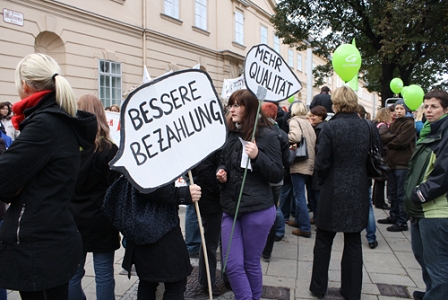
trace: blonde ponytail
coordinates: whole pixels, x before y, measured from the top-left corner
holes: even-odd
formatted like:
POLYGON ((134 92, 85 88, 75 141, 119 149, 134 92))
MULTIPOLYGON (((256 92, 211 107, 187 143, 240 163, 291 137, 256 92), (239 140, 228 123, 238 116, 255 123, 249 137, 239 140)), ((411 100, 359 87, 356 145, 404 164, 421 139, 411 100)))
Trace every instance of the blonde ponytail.
POLYGON ((47 55, 39 53, 40 54, 31 54, 22 59, 16 67, 15 78, 16 87, 19 93, 23 93, 22 86, 23 81, 36 91, 48 90, 52 90, 56 92, 56 101, 60 107, 72 116, 76 116, 76 99, 72 88, 69 83, 61 74, 60 67, 54 59, 47 55))

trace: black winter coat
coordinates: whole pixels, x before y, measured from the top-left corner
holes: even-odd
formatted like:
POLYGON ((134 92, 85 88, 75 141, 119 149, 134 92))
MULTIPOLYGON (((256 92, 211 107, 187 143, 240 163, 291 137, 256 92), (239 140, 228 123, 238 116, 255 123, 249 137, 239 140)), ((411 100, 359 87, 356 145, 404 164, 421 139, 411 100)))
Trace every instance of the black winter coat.
MULTIPOLYGON (((266 209, 272 206, 272 191, 269 183, 277 183, 282 180, 284 171, 282 161, 282 154, 278 138, 278 134, 269 127, 259 127, 256 138, 256 142, 259 152, 256 158, 251 160, 252 171, 248 170, 246 174, 246 178, 238 213, 260 211, 266 209)), ((227 139, 222 151, 219 169, 224 169, 227 173, 227 182, 221 184, 221 205, 225 213, 233 215, 235 214, 245 169, 241 167, 241 163, 243 148, 239 138, 242 132, 236 131, 229 131, 227 139)))
POLYGON ((25 110, 25 120, 20 123, 21 133, 11 146, 0 158, 0 179, 1 201, 12 203, 5 215, 4 222, 0 232, 0 287, 23 291, 37 291, 56 287, 68 282, 76 272, 82 250, 81 238, 69 209, 69 204, 73 194, 80 163, 80 146, 87 149, 92 146, 97 128, 96 116, 79 110, 77 119, 69 115, 55 102, 55 93, 51 92, 43 97, 36 106, 25 110))
POLYGON ((319 105, 325 107, 328 113, 333 113, 331 96, 330 94, 322 93, 320 94, 315 95, 310 105, 310 108, 312 108, 319 105))
POLYGON ((318 203, 316 224, 318 228, 334 232, 360 232, 367 227, 369 206, 368 185, 366 165, 370 136, 368 124, 355 113, 351 114, 345 114, 337 113, 331 120, 325 123, 319 135, 318 141, 319 145, 316 157, 315 171, 321 186, 321 191, 318 203))
MULTIPOLYGON (((127 239, 125 255, 122 265, 124 269, 130 273, 132 264, 135 264, 136 271, 140 280, 155 282, 174 282, 185 278, 191 274, 192 269, 187 248, 183 237, 179 223, 179 218, 176 216, 179 225, 167 233, 153 244, 137 245, 127 239)), ((148 194, 141 194, 142 198, 157 203, 170 203, 174 206, 181 204, 191 204, 192 202, 189 187, 183 187, 175 188, 173 184, 168 184, 148 194)))
POLYGON ((223 212, 220 203, 220 193, 219 184, 216 178, 216 169, 219 163, 221 152, 222 151, 218 150, 209 155, 197 166, 191 171, 195 177, 195 183, 201 187, 201 198, 198 204, 200 208, 201 213, 205 214, 209 214, 223 212))
POLYGON ((107 144, 102 140, 103 150, 94 152, 94 147, 81 151, 81 165, 75 188, 75 194, 70 204, 70 208, 82 238, 84 252, 107 252, 115 250, 120 247, 119 236, 119 232, 110 222, 101 210, 104 201, 104 197, 107 189, 118 177, 120 173, 110 170, 109 163, 118 151, 117 145, 113 144, 111 148, 106 149, 107 144))
MULTIPOLYGON (((319 123, 315 126, 313 126, 316 136, 316 144, 315 151, 317 154, 318 150, 319 134, 323 127, 326 122, 324 119, 323 121, 319 123)), ((314 190, 320 190, 321 188, 320 184, 319 186, 319 181, 317 177, 317 173, 318 172, 314 171, 312 176, 310 180, 307 182, 311 184, 311 189, 314 190)))

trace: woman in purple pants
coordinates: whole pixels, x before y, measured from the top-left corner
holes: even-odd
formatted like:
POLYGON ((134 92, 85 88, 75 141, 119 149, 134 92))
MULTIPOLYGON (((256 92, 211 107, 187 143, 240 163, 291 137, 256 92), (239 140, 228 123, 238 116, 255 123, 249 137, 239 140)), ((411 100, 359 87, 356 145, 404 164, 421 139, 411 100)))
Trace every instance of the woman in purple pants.
POLYGON ((221 195, 220 200, 223 211, 222 228, 222 238, 223 260, 225 267, 225 271, 235 296, 236 300, 245 300, 260 299, 262 292, 262 272, 260 258, 270 229, 275 219, 275 207, 272 201, 272 192, 269 182, 275 183, 282 180, 284 171, 282 165, 281 151, 277 135, 269 126, 269 122, 262 111, 259 119, 254 141, 251 143, 259 103, 256 97, 247 90, 242 89, 233 93, 229 99, 228 105, 229 111, 227 123, 229 130, 227 140, 222 151, 220 162, 216 176, 221 185, 221 195), (240 193, 246 166, 247 170, 242 193, 240 193), (231 232, 236 214, 236 221, 233 233, 231 232), (241 194, 241 200, 238 208, 238 199, 241 194))

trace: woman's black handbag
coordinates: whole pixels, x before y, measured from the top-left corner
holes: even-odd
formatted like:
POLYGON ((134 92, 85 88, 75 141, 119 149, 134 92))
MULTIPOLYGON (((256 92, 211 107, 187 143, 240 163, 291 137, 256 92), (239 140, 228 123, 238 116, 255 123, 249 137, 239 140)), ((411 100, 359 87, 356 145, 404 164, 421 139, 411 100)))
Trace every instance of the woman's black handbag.
POLYGON ((159 203, 151 201, 151 195, 141 193, 133 187, 123 174, 109 187, 106 193, 102 209, 103 212, 114 226, 121 232, 126 239, 130 240, 139 245, 155 243, 159 239, 178 225, 178 212, 177 206, 171 203, 159 203))
POLYGON ((297 144, 297 148, 295 151, 295 157, 294 162, 300 161, 308 159, 308 154, 306 138, 304 137, 303 136, 303 130, 301 126, 299 120, 298 123, 302 132, 302 138, 300 142, 298 143, 297 144))
POLYGON ((369 127, 370 137, 370 145, 369 150, 366 167, 367 167, 367 173, 369 178, 387 178, 387 174, 389 173, 390 169, 389 167, 383 158, 379 149, 379 146, 375 137, 373 130, 377 130, 370 121, 365 120, 369 127))

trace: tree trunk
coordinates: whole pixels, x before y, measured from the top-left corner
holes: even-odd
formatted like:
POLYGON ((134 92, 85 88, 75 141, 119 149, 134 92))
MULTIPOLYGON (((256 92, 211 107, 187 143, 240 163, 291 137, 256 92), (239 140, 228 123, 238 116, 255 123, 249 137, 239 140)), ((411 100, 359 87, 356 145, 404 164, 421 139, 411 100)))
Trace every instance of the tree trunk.
POLYGON ((382 74, 380 78, 381 90, 381 99, 382 107, 386 106, 385 105, 385 101, 389 98, 390 98, 394 97, 394 93, 391 91, 390 86, 390 82, 393 78, 393 71, 395 70, 396 66, 395 64, 389 64, 383 63, 382 66, 382 74))

